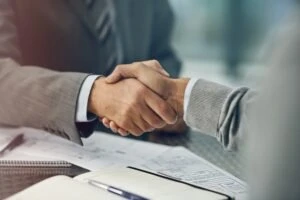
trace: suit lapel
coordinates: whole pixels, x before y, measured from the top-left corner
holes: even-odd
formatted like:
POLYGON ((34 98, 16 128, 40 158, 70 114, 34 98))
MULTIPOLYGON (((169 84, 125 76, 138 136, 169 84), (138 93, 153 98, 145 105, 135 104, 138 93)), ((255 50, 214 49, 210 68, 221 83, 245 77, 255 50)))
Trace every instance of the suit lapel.
POLYGON ((71 8, 82 23, 90 32, 92 34, 97 38, 98 38, 98 36, 94 25, 91 19, 90 21, 88 17, 87 9, 85 9, 86 6, 82 0, 65 0, 70 6, 71 8))

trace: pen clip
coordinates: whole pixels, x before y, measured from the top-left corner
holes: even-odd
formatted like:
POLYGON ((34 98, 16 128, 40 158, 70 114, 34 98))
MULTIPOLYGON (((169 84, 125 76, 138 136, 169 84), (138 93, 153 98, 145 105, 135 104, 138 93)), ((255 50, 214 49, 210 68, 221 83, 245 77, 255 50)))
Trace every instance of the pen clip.
POLYGON ((98 188, 100 188, 112 193, 123 197, 130 200, 149 200, 149 199, 133 193, 129 192, 126 191, 109 185, 103 183, 92 179, 88 179, 88 184, 89 184, 98 188))

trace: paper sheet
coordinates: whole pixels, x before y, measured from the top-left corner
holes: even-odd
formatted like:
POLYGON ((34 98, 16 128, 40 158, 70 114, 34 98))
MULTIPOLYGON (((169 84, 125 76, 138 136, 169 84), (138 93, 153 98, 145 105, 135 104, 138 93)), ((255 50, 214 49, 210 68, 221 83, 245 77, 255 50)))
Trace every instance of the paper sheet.
POLYGON ((144 163, 146 160, 155 158, 160 155, 164 152, 171 148, 170 146, 163 145, 130 139, 118 136, 106 134, 98 132, 94 134, 89 138, 83 140, 84 148, 88 151, 103 155, 107 159, 109 159, 129 165, 131 163, 137 163, 135 164, 144 163))
POLYGON ((221 169, 213 165, 207 161, 199 157, 183 147, 175 147, 165 152, 161 155, 142 164, 142 169, 150 171, 161 175, 170 177, 176 179, 198 186, 226 194, 230 196, 243 196, 246 192, 247 187, 245 183, 221 169))
POLYGON ((141 163, 145 162, 146 159, 150 159, 156 157, 169 148, 168 146, 153 144, 120 137, 98 132, 93 134, 90 138, 84 140, 84 147, 81 146, 69 141, 42 131, 33 129, 22 128, 12 131, 4 130, 6 131, 0 130, 0 141, 7 141, 19 132, 23 132, 25 137, 25 143, 21 146, 15 149, 12 153, 25 153, 32 156, 43 157, 54 159, 67 161, 93 171, 98 170, 104 167, 113 166, 127 166, 131 164, 139 165, 141 163))

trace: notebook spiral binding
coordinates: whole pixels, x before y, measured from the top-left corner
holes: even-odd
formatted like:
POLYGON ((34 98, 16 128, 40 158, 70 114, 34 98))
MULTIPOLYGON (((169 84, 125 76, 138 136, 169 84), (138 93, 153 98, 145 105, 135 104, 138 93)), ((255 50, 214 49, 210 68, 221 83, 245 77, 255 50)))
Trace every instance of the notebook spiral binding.
MULTIPOLYGON (((26 176, 31 176, 32 179, 40 177, 47 177, 55 175, 63 175, 72 176, 72 170, 71 168, 61 167, 63 168, 57 167, 52 167, 48 168, 42 167, 41 168, 35 167, 29 168, 31 167, 16 167, 10 168, 4 167, 6 168, 0 167, 0 178, 3 179, 3 178, 10 179, 22 179, 26 176), (22 177, 16 177, 20 175, 22 175, 22 177)), ((0 180, 0 184, 2 181, 3 180, 0 180)))
POLYGON ((35 161, 17 160, 0 160, 0 167, 32 167, 61 167, 59 168, 65 167, 67 168, 72 166, 72 164, 65 161, 35 161))

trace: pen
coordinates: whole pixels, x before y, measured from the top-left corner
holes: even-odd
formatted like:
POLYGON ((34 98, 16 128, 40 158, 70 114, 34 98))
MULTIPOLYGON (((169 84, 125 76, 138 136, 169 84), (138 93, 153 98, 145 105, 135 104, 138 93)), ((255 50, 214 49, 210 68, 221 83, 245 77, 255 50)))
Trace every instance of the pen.
POLYGON ((0 152, 0 157, 4 155, 7 151, 11 151, 12 150, 23 143, 24 141, 24 134, 20 133, 22 134, 19 134, 12 139, 0 152))
POLYGON ((92 180, 88 180, 88 183, 91 185, 95 186, 95 187, 103 189, 107 191, 118 195, 130 200, 150 200, 146 198, 130 192, 105 184, 98 181, 92 180))

